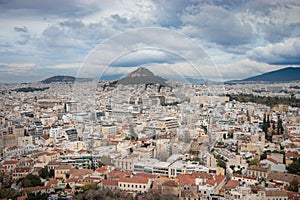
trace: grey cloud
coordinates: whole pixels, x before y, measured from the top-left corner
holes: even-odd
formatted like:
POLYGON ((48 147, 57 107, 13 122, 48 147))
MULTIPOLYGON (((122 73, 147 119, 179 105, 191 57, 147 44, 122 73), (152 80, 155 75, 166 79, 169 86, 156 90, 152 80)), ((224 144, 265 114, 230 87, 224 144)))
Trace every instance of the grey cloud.
POLYGON ((91 1, 83 1, 79 0, 69 1, 54 0, 48 1, 24 0, 21 1, 17 0, 11 0, 9 1, 0 1, 0 10, 14 10, 18 11, 22 10, 26 10, 32 14, 34 13, 38 15, 54 15, 67 17, 76 16, 84 16, 92 13, 97 11, 99 9, 96 3, 91 1))
POLYGON ((185 13, 181 17, 181 19, 184 24, 184 26, 189 25, 194 27, 197 31, 198 37, 223 46, 233 46, 246 44, 251 42, 255 39, 255 35, 250 25, 251 24, 243 23, 237 19, 233 13, 224 9, 225 8, 214 6, 203 6, 201 7, 198 6, 194 7, 190 7, 186 8, 185 13))
POLYGON ((111 18, 115 20, 117 21, 115 22, 122 23, 127 23, 128 21, 126 17, 122 17, 118 14, 115 14, 111 15, 111 18))
POLYGON ((270 44, 264 47, 258 47, 249 52, 249 58, 261 62, 265 62, 270 64, 279 65, 299 65, 300 63, 300 38, 292 38, 284 41, 280 43, 272 44, 270 44))
POLYGON ((175 55, 165 52, 161 50, 153 50, 149 51, 145 50, 137 51, 139 50, 132 52, 128 53, 130 54, 125 55, 117 60, 113 63, 112 62, 112 66, 120 66, 124 67, 129 66, 138 66, 151 63, 174 63, 180 61, 179 57, 175 55))
POLYGON ((61 25, 59 26, 68 27, 74 29, 79 29, 84 27, 84 25, 81 21, 75 20, 66 20, 68 21, 64 21, 59 23, 61 25))
POLYGON ((31 40, 31 36, 28 34, 22 34, 21 36, 21 40, 16 41, 16 43, 20 45, 24 45, 29 44, 27 43, 31 40))
POLYGON ((300 23, 298 24, 277 24, 271 23, 267 25, 266 25, 263 27, 264 31, 264 39, 271 42, 278 42, 283 40, 281 39, 287 38, 295 34, 295 36, 300 35, 300 31, 299 33, 294 33, 295 28, 298 27, 299 27, 300 23))
POLYGON ((242 11, 250 13, 256 17, 251 20, 257 20, 253 22, 257 27, 258 31, 260 31, 262 38, 269 42, 273 43, 282 41, 290 37, 296 37, 300 35, 300 30, 296 28, 300 26, 300 2, 296 0, 282 1, 254 0, 256 1, 250 1, 242 7, 242 11))
POLYGON ((25 26, 21 27, 16 27, 13 29, 17 32, 23 32, 27 33, 28 32, 28 28, 25 26))

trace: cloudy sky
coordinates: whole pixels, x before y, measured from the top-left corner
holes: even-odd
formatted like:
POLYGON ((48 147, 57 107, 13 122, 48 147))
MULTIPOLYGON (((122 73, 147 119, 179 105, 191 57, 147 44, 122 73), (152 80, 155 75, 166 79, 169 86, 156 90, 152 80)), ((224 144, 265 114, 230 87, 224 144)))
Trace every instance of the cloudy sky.
MULTIPOLYGON (((87 67, 84 63, 94 64, 93 68, 87 68, 98 77, 100 73, 92 70, 103 70, 107 62, 111 67, 104 73, 108 76, 122 75, 139 66, 144 66, 155 69, 161 69, 165 67, 185 76, 195 77, 195 73, 191 69, 191 63, 197 66, 205 77, 214 79, 216 69, 209 71, 209 67, 216 68, 223 80, 239 79, 290 66, 300 66, 300 0, 294 0, 256 0, 234 0, 230 1, 226 0, 132 0, 107 1, 91 0, 72 0, 68 1, 54 0, 0 0, 0 82, 21 82, 36 81, 59 74, 76 76, 82 67, 87 67), (201 66, 204 55, 208 56, 211 60, 209 64, 205 63, 201 66)), ((162 70, 162 74, 171 70, 162 70)))

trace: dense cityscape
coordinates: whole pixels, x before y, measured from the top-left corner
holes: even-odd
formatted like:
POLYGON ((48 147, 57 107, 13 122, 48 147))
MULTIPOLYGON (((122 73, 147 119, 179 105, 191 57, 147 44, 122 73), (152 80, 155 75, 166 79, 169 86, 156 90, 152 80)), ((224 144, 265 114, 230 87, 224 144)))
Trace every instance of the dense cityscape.
POLYGON ((186 200, 300 200, 300 0, 147 0, 0 0, 0 200, 186 200))
MULTIPOLYGON (((300 82, 281 83, 231 84, 222 86, 224 90, 219 90, 218 94, 209 95, 205 84, 194 84, 167 80, 166 85, 152 84, 117 84, 110 81, 81 81, 77 83, 71 82, 60 82, 24 84, 11 84, 1 85, 0 119, 1 131, 0 139, 1 157, 1 198, 36 199, 190 199, 299 199, 300 167, 299 151, 300 143, 300 108, 280 104, 272 107, 251 102, 240 102, 230 99, 230 95, 253 94, 258 91, 265 96, 280 96, 284 98, 295 98, 299 100, 300 89, 296 87, 300 82), (84 99, 74 99, 75 89, 84 95, 76 96, 84 99), (93 96, 94 102, 85 100, 93 96)), ((144 76, 139 69, 129 75, 133 77, 144 76)))

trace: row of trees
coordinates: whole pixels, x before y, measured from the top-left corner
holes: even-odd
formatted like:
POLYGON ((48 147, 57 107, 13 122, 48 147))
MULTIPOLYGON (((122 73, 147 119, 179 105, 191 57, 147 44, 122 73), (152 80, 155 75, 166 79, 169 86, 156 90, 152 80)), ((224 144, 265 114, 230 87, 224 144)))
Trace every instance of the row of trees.
POLYGON ((269 116, 270 115, 264 114, 263 123, 261 128, 265 134, 265 138, 270 141, 272 141, 272 136, 275 134, 282 134, 284 133, 283 122, 279 114, 277 117, 277 126, 275 126, 275 122, 274 121, 270 121, 269 116), (269 131, 269 129, 271 126, 272 123, 272 132, 269 131), (276 129, 276 133, 275 131, 276 129))
POLYGON ((296 107, 300 107, 300 100, 295 98, 296 97, 292 96, 289 98, 270 97, 262 96, 255 96, 252 94, 240 94, 236 95, 232 94, 230 95, 226 95, 229 96, 230 100, 235 100, 241 102, 252 102, 260 104, 263 104, 268 106, 273 107, 279 104, 290 105, 288 106, 296 107))

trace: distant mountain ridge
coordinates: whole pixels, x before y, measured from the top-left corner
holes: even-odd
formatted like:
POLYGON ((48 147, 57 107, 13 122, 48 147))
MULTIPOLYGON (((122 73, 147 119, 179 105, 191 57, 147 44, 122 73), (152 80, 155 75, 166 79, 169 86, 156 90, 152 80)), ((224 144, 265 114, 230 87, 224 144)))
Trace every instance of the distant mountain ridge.
POLYGON ((154 75, 151 71, 146 68, 142 67, 141 67, 136 70, 130 73, 124 78, 121 79, 116 83, 125 85, 136 84, 158 84, 164 86, 166 86, 166 79, 164 79, 160 77, 154 75))
POLYGON ((240 80, 234 80, 226 82, 227 83, 238 83, 255 82, 259 82, 257 81, 264 82, 285 82, 296 81, 300 80, 300 67, 289 67, 285 68, 269 72, 256 76, 255 76, 240 80))
POLYGON ((41 81, 42 83, 47 84, 57 82, 66 82, 64 83, 70 82, 72 83, 76 81, 89 81, 93 79, 85 78, 78 78, 71 76, 61 75, 57 75, 59 76, 54 76, 41 81))

